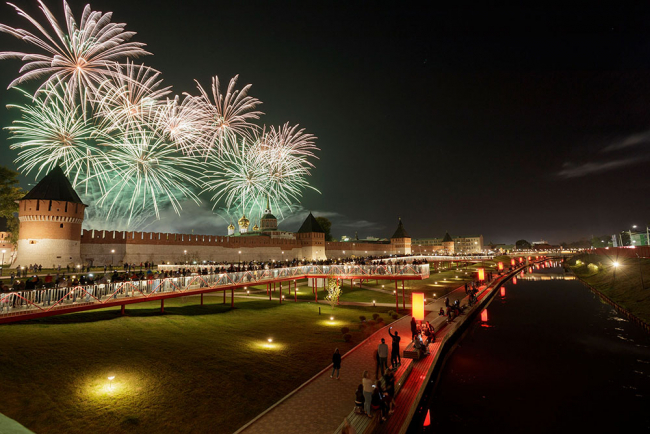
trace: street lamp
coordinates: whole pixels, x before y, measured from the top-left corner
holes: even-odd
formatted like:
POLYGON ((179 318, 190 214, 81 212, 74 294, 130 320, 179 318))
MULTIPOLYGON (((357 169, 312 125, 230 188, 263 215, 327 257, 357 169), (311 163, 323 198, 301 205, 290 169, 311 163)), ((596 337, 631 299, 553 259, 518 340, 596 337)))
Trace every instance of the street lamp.
POLYGON ((241 251, 238 251, 239 255, 239 265, 241 268, 241 251))
POLYGON ((2 252, 2 263, 0 265, 0 277, 3 273, 4 267, 4 256, 6 252, 7 251, 3 249, 2 252))
POLYGON ((108 377, 110 390, 112 390, 112 382, 115 377, 116 376, 110 376, 108 377))
POLYGON ((114 262, 113 262, 115 250, 113 248, 111 251, 112 256, 111 254, 111 266, 112 266, 114 262))
POLYGON ((187 250, 184 250, 185 260, 186 265, 187 263, 187 256, 186 256, 187 254, 187 250))

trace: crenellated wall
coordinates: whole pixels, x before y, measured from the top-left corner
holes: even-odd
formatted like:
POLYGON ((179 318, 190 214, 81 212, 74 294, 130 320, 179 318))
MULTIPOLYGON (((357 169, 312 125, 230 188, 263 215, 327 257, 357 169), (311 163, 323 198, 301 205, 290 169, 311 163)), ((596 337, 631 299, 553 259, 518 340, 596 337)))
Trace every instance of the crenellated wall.
POLYGON ((308 256, 303 251, 304 245, 294 238, 273 238, 264 235, 231 237, 223 236, 166 233, 84 230, 81 236, 81 257, 84 262, 91 262, 96 265, 145 262, 150 261, 156 263, 166 262, 221 261, 261 261, 291 259, 302 259, 308 256))

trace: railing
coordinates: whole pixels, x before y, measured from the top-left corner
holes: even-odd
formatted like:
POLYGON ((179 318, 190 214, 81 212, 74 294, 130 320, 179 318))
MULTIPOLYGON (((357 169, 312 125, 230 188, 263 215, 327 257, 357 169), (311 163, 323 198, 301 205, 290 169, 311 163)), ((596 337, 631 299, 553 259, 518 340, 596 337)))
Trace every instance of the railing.
MULTIPOLYGON (((100 308, 104 305, 113 305, 123 301, 133 302, 137 299, 144 301, 166 294, 182 294, 208 288, 216 290, 230 288, 248 284, 252 285, 284 279, 297 279, 307 277, 327 277, 332 275, 344 278, 352 276, 356 278, 360 276, 368 278, 410 276, 421 279, 429 278, 429 265, 423 265, 310 265, 306 266, 208 274, 194 274, 183 277, 160 278, 153 275, 145 280, 97 283, 92 285, 38 289, 4 293, 0 293, 0 319, 10 316, 48 312, 64 308, 88 305, 89 309, 100 308)), ((168 265, 159 267, 180 267, 168 265)))
POLYGON ((414 254, 410 256, 397 256, 372 260, 373 262, 377 262, 381 261, 386 262, 419 260, 431 262, 440 261, 472 261, 489 260, 493 259, 496 255, 465 255, 461 256, 445 255, 440 255, 414 254))

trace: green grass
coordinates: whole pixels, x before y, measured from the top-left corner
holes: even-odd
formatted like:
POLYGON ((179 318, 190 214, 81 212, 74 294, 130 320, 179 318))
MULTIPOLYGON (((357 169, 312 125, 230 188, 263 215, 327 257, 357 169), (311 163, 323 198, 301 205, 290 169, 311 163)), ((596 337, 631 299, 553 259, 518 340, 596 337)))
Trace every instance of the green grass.
POLYGON ((363 333, 358 330, 359 316, 387 312, 389 308, 336 307, 333 311, 321 305, 322 315, 318 316, 318 307, 311 303, 270 303, 266 301, 236 299, 236 310, 222 304, 220 296, 207 296, 203 307, 198 304, 198 297, 166 300, 164 316, 159 313, 159 303, 143 303, 127 308, 125 317, 119 316, 119 308, 73 314, 0 327, 0 411, 36 432, 85 433, 95 431, 116 433, 129 432, 232 432, 301 384, 330 363, 333 350, 338 347, 343 354, 363 339, 363 333), (340 329, 349 326, 353 337, 350 343, 344 342, 340 329), (112 391, 106 378, 115 374, 112 391), (330 313, 336 317, 333 325, 329 320, 330 313))
POLYGON ((609 258, 605 256, 591 255, 579 255, 570 259, 571 268, 578 277, 641 319, 650 323, 650 260, 634 258, 609 258), (612 264, 616 260, 620 265, 616 270, 616 275, 612 264), (644 283, 646 290, 642 286, 642 277, 644 283))

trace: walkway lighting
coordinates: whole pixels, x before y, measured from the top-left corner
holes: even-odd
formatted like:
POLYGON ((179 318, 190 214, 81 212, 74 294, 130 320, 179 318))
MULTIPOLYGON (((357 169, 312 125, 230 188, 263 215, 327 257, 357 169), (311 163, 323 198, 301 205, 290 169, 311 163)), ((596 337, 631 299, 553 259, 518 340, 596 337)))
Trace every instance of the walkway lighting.
POLYGON ((376 307, 376 302, 377 301, 373 300, 373 307, 376 307))
POLYGON ((334 319, 334 318, 332 315, 330 318, 330 321, 333 321, 334 319))
POLYGON ((111 391, 112 389, 112 382, 115 377, 116 376, 110 376, 108 377, 109 383, 109 387, 111 391))
POLYGON ((271 338, 269 338, 267 339, 269 343, 272 343, 273 341, 273 339, 271 338))
POLYGON ((618 262, 614 262, 613 264, 614 268, 618 268, 620 264, 618 262))

